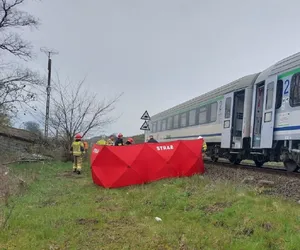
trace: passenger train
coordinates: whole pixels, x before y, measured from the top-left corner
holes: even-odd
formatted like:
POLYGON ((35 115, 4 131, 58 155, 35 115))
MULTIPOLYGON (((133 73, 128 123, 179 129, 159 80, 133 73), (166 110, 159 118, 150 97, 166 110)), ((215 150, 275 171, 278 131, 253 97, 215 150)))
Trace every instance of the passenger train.
POLYGON ((188 139, 195 139, 201 135, 208 145, 207 154, 214 162, 221 158, 227 158, 232 164, 237 164, 246 159, 253 160, 258 167, 269 161, 283 162, 286 169, 291 172, 299 170, 300 165, 300 52, 281 61, 259 73, 248 75, 200 96, 192 99, 155 115, 151 118, 150 125, 151 133, 159 142, 188 139))

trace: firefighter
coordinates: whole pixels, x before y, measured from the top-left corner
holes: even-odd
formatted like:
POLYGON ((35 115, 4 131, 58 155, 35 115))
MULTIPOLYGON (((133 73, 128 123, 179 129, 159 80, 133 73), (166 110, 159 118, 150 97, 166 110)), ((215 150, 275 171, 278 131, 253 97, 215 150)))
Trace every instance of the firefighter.
POLYGON ((84 157, 85 161, 88 157, 88 148, 89 146, 87 141, 85 141, 83 142, 84 146, 84 150, 85 152, 84 157))
POLYGON ((146 142, 151 143, 158 143, 158 141, 153 138, 153 135, 150 135, 148 141, 146 142))
POLYGON ((128 138, 126 142, 125 141, 125 145, 130 145, 134 144, 134 142, 133 138, 128 138))
POLYGON ((103 136, 99 137, 101 138, 95 143, 98 145, 103 145, 101 146, 106 145, 106 142, 103 136))
POLYGON ((72 144, 70 151, 70 152, 73 156, 73 172, 77 172, 77 174, 79 174, 81 173, 82 165, 82 156, 83 156, 85 151, 84 150, 84 145, 82 141, 82 137, 80 134, 76 134, 75 139, 75 140, 72 144))
POLYGON ((111 146, 115 145, 114 144, 114 137, 115 136, 111 135, 106 142, 106 145, 111 146))
POLYGON ((86 155, 88 151, 88 146, 89 146, 87 141, 82 142, 84 143, 84 147, 85 153, 86 155))
POLYGON ((114 145, 117 146, 123 146, 124 145, 123 141, 123 137, 122 133, 119 133, 117 137, 117 140, 116 140, 114 145))
POLYGON ((204 156, 207 149, 207 145, 205 141, 202 136, 199 136, 198 139, 203 139, 202 153, 203 157, 204 156))

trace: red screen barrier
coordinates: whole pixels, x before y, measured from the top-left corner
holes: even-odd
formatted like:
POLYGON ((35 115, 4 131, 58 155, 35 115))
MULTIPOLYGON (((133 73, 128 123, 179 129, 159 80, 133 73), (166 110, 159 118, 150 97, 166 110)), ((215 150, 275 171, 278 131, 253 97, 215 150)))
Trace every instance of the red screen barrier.
POLYGON ((106 146, 94 145, 92 150, 91 159, 91 165, 92 177, 95 184, 108 188, 113 188, 145 183, 155 181, 166 178, 175 177, 190 176, 195 174, 204 172, 204 166, 202 156, 202 151, 203 139, 178 141, 162 143, 148 143, 126 146, 106 146))

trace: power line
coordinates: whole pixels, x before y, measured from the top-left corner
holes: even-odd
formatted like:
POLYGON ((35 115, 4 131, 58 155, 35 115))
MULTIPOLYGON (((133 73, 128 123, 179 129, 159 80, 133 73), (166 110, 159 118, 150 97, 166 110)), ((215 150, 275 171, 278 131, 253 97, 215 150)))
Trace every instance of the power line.
POLYGON ((45 123, 45 138, 48 138, 49 116, 50 102, 51 82, 51 68, 52 64, 51 55, 55 55, 59 53, 58 52, 54 50, 50 50, 46 48, 41 48, 40 51, 45 53, 48 57, 48 82, 46 90, 47 92, 46 110, 45 123))

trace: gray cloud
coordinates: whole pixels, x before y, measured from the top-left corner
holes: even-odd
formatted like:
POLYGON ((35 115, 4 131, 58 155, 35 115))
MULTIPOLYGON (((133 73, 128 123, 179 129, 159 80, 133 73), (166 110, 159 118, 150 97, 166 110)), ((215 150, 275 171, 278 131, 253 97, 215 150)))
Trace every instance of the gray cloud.
POLYGON ((26 38, 34 43, 38 55, 35 61, 31 63, 32 67, 42 70, 46 67, 46 56, 39 52, 39 47, 46 46, 56 49, 61 53, 53 58, 54 67, 59 73, 62 80, 68 77, 77 82, 87 75, 87 87, 98 93, 99 97, 112 96, 120 92, 125 92, 115 111, 115 115, 122 115, 118 122, 107 128, 107 132, 121 132, 126 135, 140 133, 139 129, 142 123, 140 116, 147 109, 151 115, 218 87, 247 74, 261 71, 277 61, 299 51, 300 36, 297 31, 299 1, 257 1, 239 1, 235 0, 223 1, 177 0, 105 0, 88 0, 84 1, 74 0, 46 0, 41 2, 37 1, 27 3, 26 9, 41 19, 42 24, 38 31, 24 33, 26 38))

